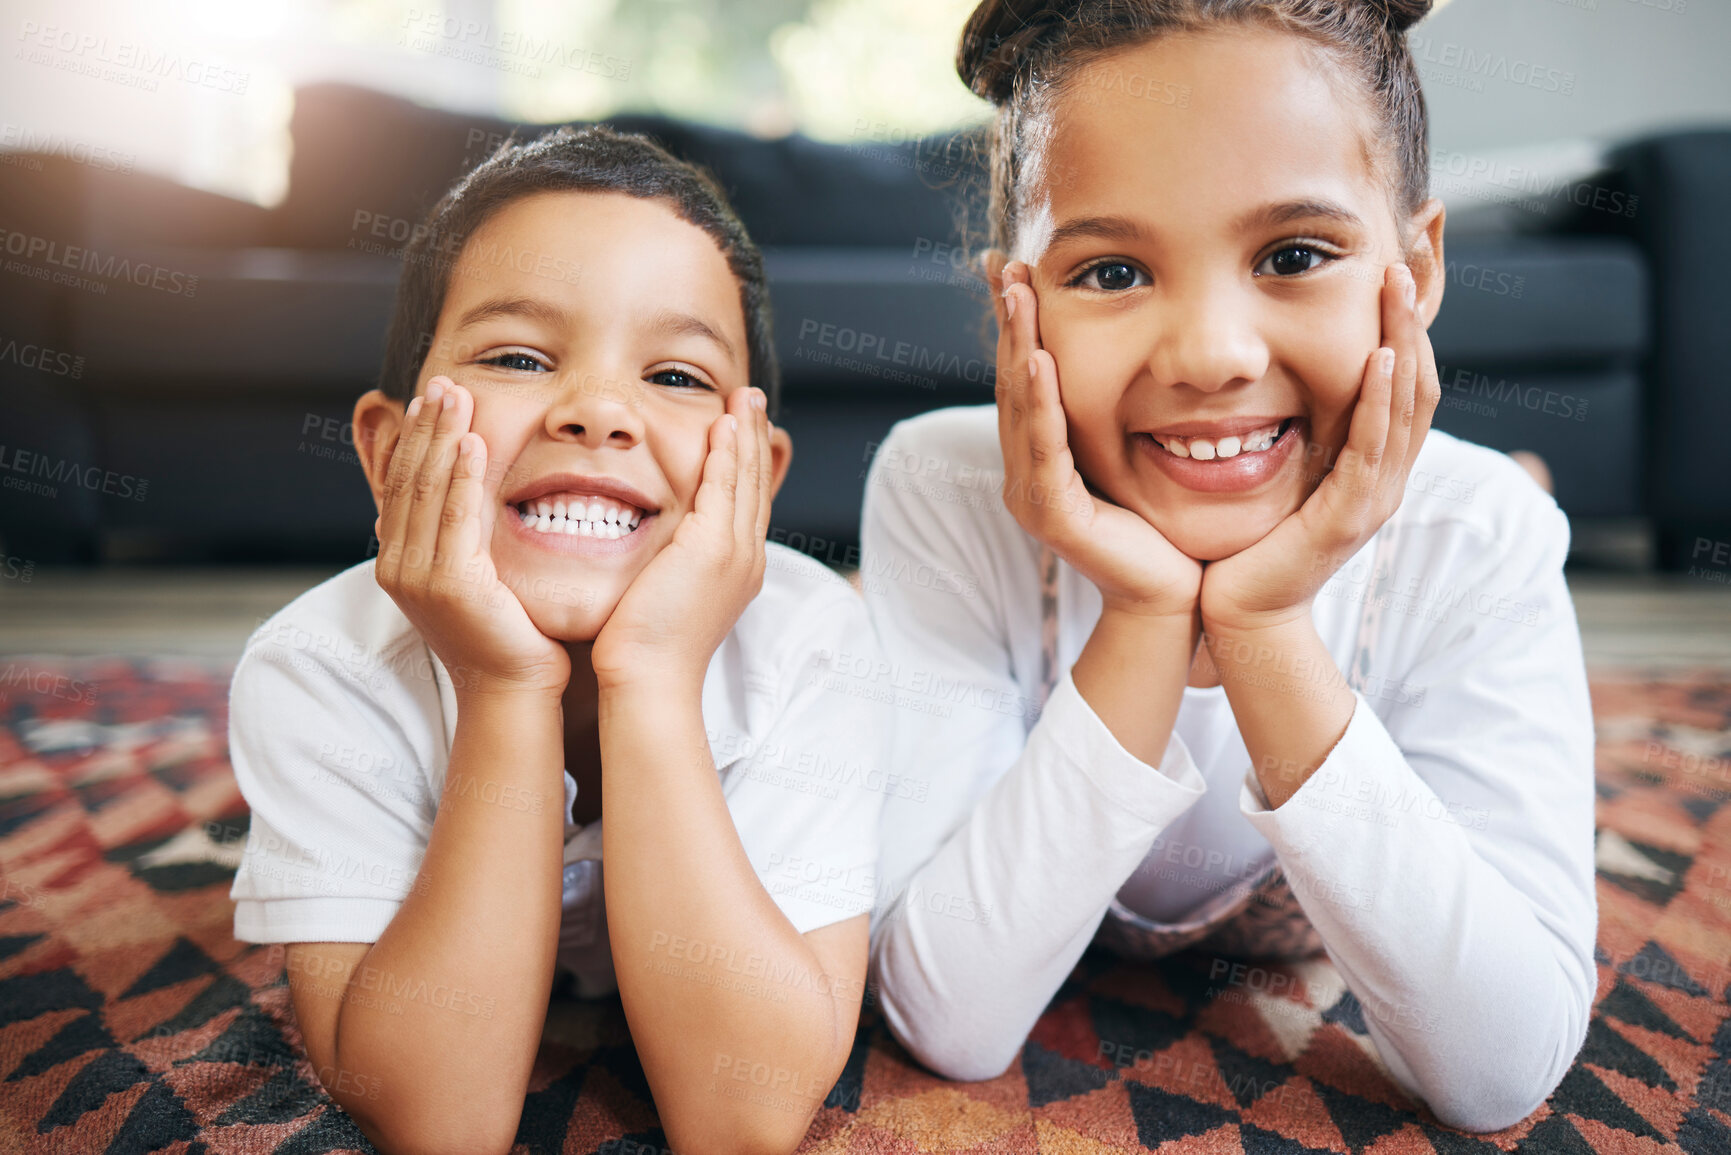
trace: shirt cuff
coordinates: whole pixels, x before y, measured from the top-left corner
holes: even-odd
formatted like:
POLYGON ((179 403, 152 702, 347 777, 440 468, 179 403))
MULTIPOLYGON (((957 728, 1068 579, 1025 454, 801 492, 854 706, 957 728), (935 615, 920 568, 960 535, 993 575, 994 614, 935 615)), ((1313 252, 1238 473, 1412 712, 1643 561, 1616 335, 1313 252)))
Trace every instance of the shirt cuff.
POLYGON ((1077 690, 1068 671, 1054 688, 1043 710, 1035 735, 1051 742, 1066 761, 1076 766, 1103 795, 1130 813, 1146 821, 1164 826, 1205 793, 1206 783, 1174 728, 1158 767, 1150 766, 1127 751, 1077 690))
POLYGON ((1315 847, 1352 836, 1366 820, 1386 828, 1399 827, 1403 810, 1390 801, 1430 793, 1429 788, 1408 765, 1405 756, 1360 692, 1354 690, 1355 708, 1346 730, 1324 760, 1280 807, 1270 808, 1253 766, 1246 771, 1240 798, 1241 813, 1281 854, 1303 854, 1315 847))

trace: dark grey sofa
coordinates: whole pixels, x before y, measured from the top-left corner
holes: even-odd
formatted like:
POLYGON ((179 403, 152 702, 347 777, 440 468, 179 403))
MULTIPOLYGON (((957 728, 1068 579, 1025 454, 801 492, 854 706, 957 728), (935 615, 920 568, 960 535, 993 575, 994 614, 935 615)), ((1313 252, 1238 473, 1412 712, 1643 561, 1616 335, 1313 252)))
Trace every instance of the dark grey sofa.
MULTIPOLYGON (((371 506, 343 424, 355 396, 373 383, 395 286, 399 238, 463 169, 481 159, 514 126, 425 108, 355 87, 318 85, 298 93, 289 199, 270 211, 144 177, 72 165, 59 158, 0 166, 0 228, 97 253, 96 273, 58 284, 31 273, 0 276, 0 333, 79 358, 77 374, 0 359, 0 442, 60 477, 53 494, 0 486, 0 548, 41 561, 108 558, 358 560, 370 545, 371 506), (129 259, 131 275, 102 274, 101 260, 129 259)), ((1553 213, 1543 234, 1450 232, 1448 297, 1433 332, 1446 390, 1437 426, 1496 447, 1536 449, 1552 463, 1560 502, 1575 519, 1647 519, 1678 558, 1697 535, 1731 524, 1731 497, 1655 451, 1728 403, 1704 370, 1717 361, 1705 336, 1666 311, 1700 285, 1704 310, 1727 299, 1676 235, 1727 246, 1731 225, 1710 211, 1711 179, 1731 158, 1731 133, 1636 145, 1604 180, 1639 191, 1639 214, 1618 223, 1553 213)), ((992 372, 983 288, 957 258, 959 195, 977 186, 978 165, 963 141, 941 138, 903 146, 772 141, 662 120, 618 118, 714 170, 767 254, 784 382, 780 419, 796 439, 795 467, 776 508, 776 537, 838 562, 856 539, 862 473, 874 445, 895 420, 936 406, 990 401, 992 372)))

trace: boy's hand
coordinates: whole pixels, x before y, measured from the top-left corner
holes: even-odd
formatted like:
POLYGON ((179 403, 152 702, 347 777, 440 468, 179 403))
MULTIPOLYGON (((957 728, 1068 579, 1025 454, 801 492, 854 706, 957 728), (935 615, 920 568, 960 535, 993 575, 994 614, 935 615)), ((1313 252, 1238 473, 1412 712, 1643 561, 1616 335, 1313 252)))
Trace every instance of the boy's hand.
POLYGON ((1070 449, 1055 360, 1038 342, 1038 303, 1025 265, 1017 261, 1004 268, 1005 291, 996 306, 999 321, 997 403, 1000 441, 1005 465, 1004 502, 1021 527, 1050 548, 1100 589, 1105 609, 1128 612, 1140 617, 1193 616, 1202 576, 1202 565, 1180 551, 1143 517, 1092 495, 1076 469, 1070 449))
POLYGON ((1208 565, 1202 581, 1201 610, 1205 629, 1212 633, 1240 632, 1285 624, 1308 613, 1311 602, 1328 578, 1358 551, 1398 508, 1439 399, 1440 389, 1433 350, 1416 311, 1416 287, 1409 268, 1396 264, 1387 268, 1381 296, 1383 346, 1369 356, 1346 442, 1334 466, 1304 504, 1259 541, 1240 553, 1208 565))
POLYGON ((374 529, 380 544, 374 575, 462 687, 485 692, 523 690, 558 694, 569 680, 570 662, 565 647, 540 632, 517 597, 499 578, 488 549, 495 520, 492 498, 486 491, 487 449, 480 435, 469 431, 474 400, 467 390, 444 377, 434 377, 423 395, 410 403, 387 469, 382 508, 374 529))
POLYGON ((708 452, 693 507, 676 528, 673 538, 632 581, 595 640, 591 658, 601 686, 669 680, 699 687, 716 649, 761 587, 766 564, 765 542, 771 511, 772 464, 765 394, 757 388, 741 388, 728 395, 725 413, 708 427, 708 452))

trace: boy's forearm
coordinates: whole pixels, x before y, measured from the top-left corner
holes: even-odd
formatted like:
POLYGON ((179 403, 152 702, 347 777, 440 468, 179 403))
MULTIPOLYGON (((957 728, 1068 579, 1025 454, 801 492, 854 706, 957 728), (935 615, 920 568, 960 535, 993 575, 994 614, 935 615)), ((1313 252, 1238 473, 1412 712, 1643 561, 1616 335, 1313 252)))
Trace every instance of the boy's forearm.
POLYGON ((604 692, 601 701, 606 895, 613 957, 624 1007, 667 1134, 675 1150, 793 1149, 839 1074, 853 1037, 864 983, 826 974, 821 960, 769 896, 748 859, 726 806, 709 748, 695 689, 676 707, 667 693, 645 687, 604 692), (763 1073, 763 1083, 733 1078, 739 1070, 763 1073))
POLYGON ((337 1026, 337 1053, 346 1069, 391 1072, 384 1086, 412 1090, 412 1099, 392 1094, 365 1105, 368 1121, 380 1134, 467 1137, 489 1148, 501 1134, 507 1147, 517 1125, 546 1013, 561 913, 560 865, 563 845, 562 721, 557 697, 464 698, 438 810, 422 865, 409 895, 351 978, 337 1026))

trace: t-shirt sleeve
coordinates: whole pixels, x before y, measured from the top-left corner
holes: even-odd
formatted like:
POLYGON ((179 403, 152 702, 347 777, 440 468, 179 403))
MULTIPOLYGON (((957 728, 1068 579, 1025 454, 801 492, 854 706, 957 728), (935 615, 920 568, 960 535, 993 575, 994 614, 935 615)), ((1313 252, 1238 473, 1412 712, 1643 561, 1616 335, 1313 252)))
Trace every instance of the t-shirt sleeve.
POLYGON ((375 942, 416 883, 436 808, 421 756, 369 689, 338 665, 315 654, 267 642, 251 645, 237 666, 230 693, 229 737, 232 766, 252 818, 245 848, 229 897, 236 902, 234 936, 246 942, 375 942))
MULTIPOLYGON (((852 591, 838 585, 789 624, 773 676, 776 711, 763 740, 724 770, 723 789, 745 851, 768 893, 800 934, 870 912, 875 898, 879 816, 885 794, 914 788, 890 763, 891 706, 874 696, 851 694, 827 675, 837 661, 878 663, 880 652, 863 605, 852 591)), ((748 687, 767 688, 754 678, 746 678, 748 687)))

